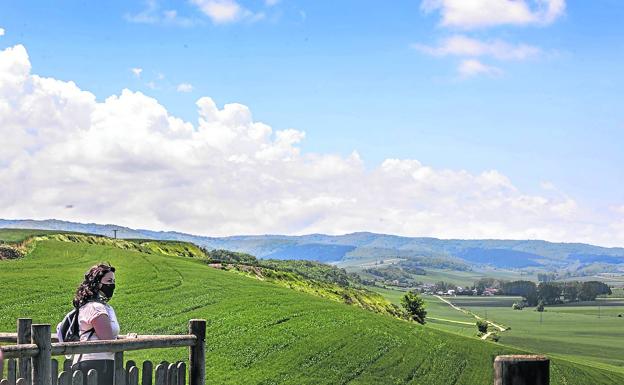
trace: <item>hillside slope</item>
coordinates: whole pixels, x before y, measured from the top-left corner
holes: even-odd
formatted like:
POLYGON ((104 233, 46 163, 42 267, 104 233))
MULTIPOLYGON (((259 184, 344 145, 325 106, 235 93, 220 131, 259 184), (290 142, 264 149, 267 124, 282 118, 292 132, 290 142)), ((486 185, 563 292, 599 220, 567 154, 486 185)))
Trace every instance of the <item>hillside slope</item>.
MULTIPOLYGON (((56 324, 68 310, 73 293, 85 270, 97 261, 109 261, 118 268, 118 289, 111 303, 116 309, 123 333, 131 331, 142 333, 185 333, 188 318, 204 318, 208 320, 207 350, 207 377, 211 383, 228 384, 445 384, 488 384, 492 382, 492 361, 495 355, 512 352, 507 348, 430 329, 238 275, 210 268, 200 261, 155 253, 151 254, 93 243, 71 243, 45 239, 37 243, 33 251, 25 258, 0 262, 0 331, 13 331, 17 317, 32 317, 34 321, 56 324)), ((593 368, 556 360, 553 364, 553 384, 601 384, 624 383, 624 375, 593 368)), ((185 349, 128 353, 128 359, 176 360, 186 358, 185 349)))

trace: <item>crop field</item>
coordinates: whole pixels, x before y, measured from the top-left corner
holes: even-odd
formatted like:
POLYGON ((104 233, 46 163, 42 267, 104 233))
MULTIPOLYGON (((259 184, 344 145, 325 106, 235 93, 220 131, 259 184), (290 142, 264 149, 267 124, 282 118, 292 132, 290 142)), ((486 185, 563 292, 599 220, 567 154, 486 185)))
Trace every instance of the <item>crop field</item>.
POLYGON ((624 372, 624 317, 618 317, 619 313, 624 315, 624 299, 599 299, 595 301, 578 304, 547 306, 540 319, 540 313, 531 308, 526 308, 520 311, 511 309, 511 304, 520 298, 496 296, 492 297, 455 297, 449 300, 456 305, 470 310, 495 322, 510 326, 511 330, 500 333, 500 343, 528 350, 547 353, 565 357, 573 361, 587 363, 601 367, 607 367, 615 371, 624 372))
MULTIPOLYGON (((518 352, 512 348, 451 334, 295 291, 243 276, 210 268, 202 262, 189 258, 127 250, 105 245, 46 240, 38 242, 32 253, 23 259, 0 261, 0 331, 13 331, 17 317, 32 317, 36 323, 56 324, 70 308, 73 293, 86 269, 98 261, 109 261, 117 267, 117 290, 111 302, 117 313, 123 333, 134 332, 145 334, 184 334, 189 318, 203 318, 208 320, 207 347, 207 378, 210 383, 230 384, 490 384, 492 380, 492 360, 496 355, 518 352)), ((556 359, 552 364, 553 384, 601 384, 624 383, 624 374, 556 359)), ((168 349, 127 353, 127 358, 139 361, 146 359, 175 361, 187 358, 186 349, 168 349)))

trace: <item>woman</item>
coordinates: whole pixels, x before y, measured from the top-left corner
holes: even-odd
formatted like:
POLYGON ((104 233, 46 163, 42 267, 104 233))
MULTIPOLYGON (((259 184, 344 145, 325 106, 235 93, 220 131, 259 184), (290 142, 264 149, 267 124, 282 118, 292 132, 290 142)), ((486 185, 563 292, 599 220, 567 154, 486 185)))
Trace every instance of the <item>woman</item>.
MULTIPOLYGON (((78 323, 79 323, 81 341, 106 340, 112 340, 117 339, 120 329, 114 310, 108 303, 112 297, 115 289, 115 268, 107 264, 98 264, 89 269, 77 290, 73 303, 75 307, 79 309, 78 323)), ((111 352, 84 354, 74 356, 72 370, 82 370, 85 379, 89 369, 95 369, 98 374, 98 385, 112 385, 114 374, 114 353, 111 352)))

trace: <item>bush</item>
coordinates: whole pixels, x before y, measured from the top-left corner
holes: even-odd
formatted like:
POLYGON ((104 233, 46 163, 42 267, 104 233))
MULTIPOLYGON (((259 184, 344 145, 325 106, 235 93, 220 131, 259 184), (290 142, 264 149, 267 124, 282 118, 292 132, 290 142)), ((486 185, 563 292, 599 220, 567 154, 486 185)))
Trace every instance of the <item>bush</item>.
POLYGON ((476 325, 479 332, 483 333, 487 333, 488 325, 489 324, 485 321, 481 320, 477 320, 476 325))
POLYGON ((544 302, 540 300, 536 308, 537 311, 539 312, 543 312, 544 310, 544 302))

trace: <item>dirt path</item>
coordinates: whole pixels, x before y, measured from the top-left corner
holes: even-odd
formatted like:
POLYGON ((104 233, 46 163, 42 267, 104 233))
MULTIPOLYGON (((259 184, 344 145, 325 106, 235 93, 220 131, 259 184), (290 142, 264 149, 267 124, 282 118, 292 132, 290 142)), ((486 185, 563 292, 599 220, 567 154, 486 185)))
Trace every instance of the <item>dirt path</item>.
MULTIPOLYGON (((435 297, 444 302, 454 309, 463 313, 471 316, 479 320, 482 320, 493 326, 502 332, 506 330, 506 328, 493 322, 483 318, 472 312, 462 308, 458 307, 449 301, 442 297, 438 295, 435 295, 435 297)), ((492 332, 489 332, 480 338, 482 339, 486 339, 492 332)))

